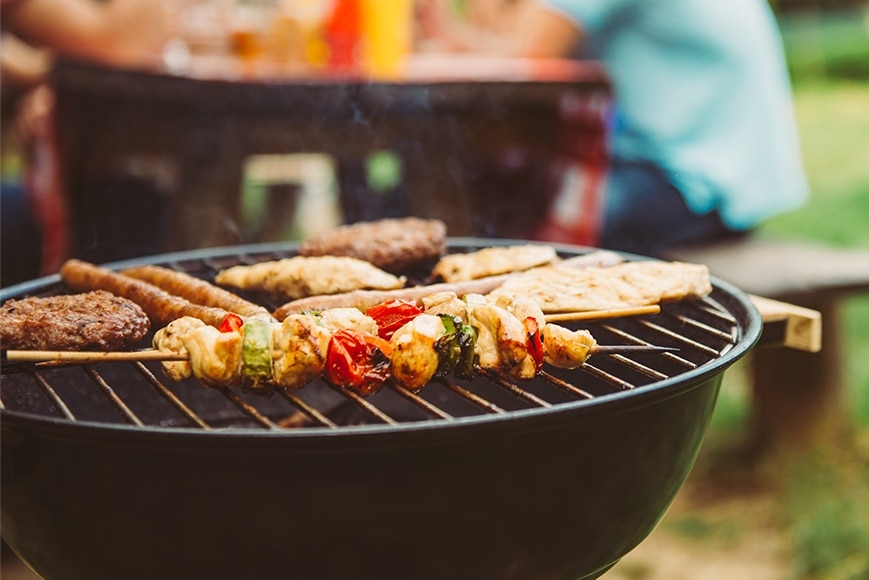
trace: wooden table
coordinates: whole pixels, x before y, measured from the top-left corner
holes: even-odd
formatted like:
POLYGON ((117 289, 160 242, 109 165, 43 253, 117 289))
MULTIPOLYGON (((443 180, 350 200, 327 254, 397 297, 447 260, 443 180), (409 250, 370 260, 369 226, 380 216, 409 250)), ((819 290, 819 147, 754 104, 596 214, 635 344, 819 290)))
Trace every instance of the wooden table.
POLYGON ((161 252, 257 241, 245 238, 240 229, 240 194, 245 160, 256 154, 326 153, 338 162, 342 221, 351 222, 387 214, 443 218, 451 235, 534 238, 561 186, 565 168, 580 163, 592 168, 593 182, 583 186, 597 188, 605 168, 606 116, 611 92, 603 70, 595 62, 506 60, 463 56, 413 56, 402 80, 377 82, 349 76, 296 75, 246 68, 235 62, 193 64, 182 76, 163 70, 121 70, 75 61, 59 61, 52 75, 57 97, 57 131, 66 187, 73 206, 77 254, 102 243, 87 231, 93 187, 122 169, 152 176, 169 213, 167 229, 160 233, 161 252), (401 184, 385 196, 371 194, 358 172, 368 154, 378 150, 392 151, 402 162, 401 184))

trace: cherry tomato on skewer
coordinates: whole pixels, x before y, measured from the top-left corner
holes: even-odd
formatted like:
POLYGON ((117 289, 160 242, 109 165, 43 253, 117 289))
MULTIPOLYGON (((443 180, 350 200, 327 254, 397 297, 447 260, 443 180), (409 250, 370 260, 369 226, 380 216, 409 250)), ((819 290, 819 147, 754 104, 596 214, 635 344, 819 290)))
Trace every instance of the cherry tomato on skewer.
POLYGON ((389 378, 391 371, 390 359, 392 348, 388 341, 372 334, 348 329, 340 329, 333 334, 328 347, 324 372, 327 380, 334 384, 350 388, 363 395, 368 395, 378 390, 384 381, 389 378))

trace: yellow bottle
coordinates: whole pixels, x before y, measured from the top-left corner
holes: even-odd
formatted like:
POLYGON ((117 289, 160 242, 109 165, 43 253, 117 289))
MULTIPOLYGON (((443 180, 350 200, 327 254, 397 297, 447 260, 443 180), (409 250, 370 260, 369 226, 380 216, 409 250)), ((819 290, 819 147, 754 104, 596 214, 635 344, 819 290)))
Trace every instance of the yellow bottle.
POLYGON ((365 73, 373 78, 386 79, 400 78, 403 73, 407 56, 411 50, 413 18, 413 0, 361 0, 361 16, 363 47, 363 64, 365 73))

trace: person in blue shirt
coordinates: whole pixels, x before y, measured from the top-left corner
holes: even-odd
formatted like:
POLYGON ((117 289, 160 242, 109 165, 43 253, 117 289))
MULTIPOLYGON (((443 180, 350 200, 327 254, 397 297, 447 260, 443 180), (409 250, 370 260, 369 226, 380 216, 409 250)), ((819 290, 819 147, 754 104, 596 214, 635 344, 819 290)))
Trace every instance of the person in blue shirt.
POLYGON ((751 231, 768 218, 799 207, 808 199, 808 187, 803 169, 786 62, 777 24, 766 0, 729 0, 723 3, 706 0, 512 0, 516 6, 509 47, 497 49, 515 56, 544 58, 573 56, 598 60, 604 65, 614 90, 615 112, 610 134, 611 160, 603 201, 600 246, 647 255, 662 255, 671 247, 709 241, 751 231))

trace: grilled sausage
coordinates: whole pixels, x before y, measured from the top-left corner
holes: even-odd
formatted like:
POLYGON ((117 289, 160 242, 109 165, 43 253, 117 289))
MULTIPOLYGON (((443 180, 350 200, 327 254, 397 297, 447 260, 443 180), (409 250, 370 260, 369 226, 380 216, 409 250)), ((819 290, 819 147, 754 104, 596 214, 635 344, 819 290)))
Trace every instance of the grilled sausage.
POLYGON ((220 308, 245 317, 256 315, 270 315, 266 308, 246 300, 234 293, 219 287, 199 278, 186 273, 155 265, 145 265, 121 270, 122 274, 150 283, 172 294, 186 299, 196 304, 220 308))
POLYGON ((133 301, 143 309, 154 325, 163 326, 174 320, 183 316, 193 316, 212 326, 219 326, 229 312, 225 309, 195 304, 184 298, 173 295, 154 285, 78 259, 69 259, 62 265, 60 272, 61 279, 71 288, 76 291, 105 290, 133 301))

